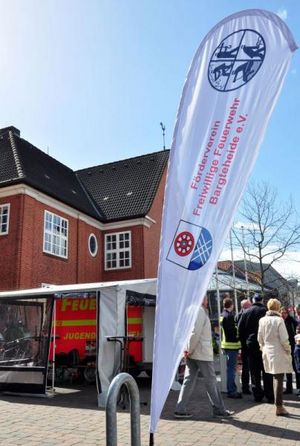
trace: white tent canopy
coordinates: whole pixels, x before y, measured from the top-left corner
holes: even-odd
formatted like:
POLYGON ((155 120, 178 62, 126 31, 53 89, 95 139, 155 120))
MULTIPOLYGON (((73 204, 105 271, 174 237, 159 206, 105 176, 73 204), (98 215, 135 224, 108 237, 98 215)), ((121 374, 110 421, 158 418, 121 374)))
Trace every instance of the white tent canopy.
MULTIPOLYGON (((33 298, 51 296, 55 299, 59 299, 65 295, 83 295, 88 293, 95 292, 97 299, 97 338, 98 342, 97 367, 98 374, 97 379, 99 399, 99 405, 104 405, 109 385, 114 375, 118 370, 120 359, 120 346, 113 342, 107 342, 107 336, 125 336, 125 316, 126 294, 127 290, 133 291, 144 294, 156 295, 156 279, 145 279, 143 280, 137 280, 118 282, 94 283, 88 284, 53 286, 46 288, 32 289, 0 293, 0 302, 4 299, 12 299, 33 298)), ((0 384, 1 382, 1 366, 0 368, 0 384)))
MULTIPOLYGON (((98 403, 102 406, 105 404, 108 388, 111 381, 118 369, 120 362, 120 349, 118 344, 114 342, 107 342, 107 336, 124 336, 126 323, 125 318, 126 294, 127 290, 149 295, 156 295, 157 279, 145 279, 141 280, 136 280, 117 282, 109 282, 52 286, 45 288, 32 289, 8 292, 0 292, 0 299, 14 298, 17 299, 24 298, 53 296, 54 299, 58 299, 65 295, 84 295, 95 291, 97 299, 97 337, 98 341, 97 352, 97 365, 98 403)), ((220 291, 227 291, 233 288, 247 290, 247 285, 244 280, 236 278, 234 284, 232 276, 226 273, 218 271, 218 280, 215 275, 211 279, 208 291, 212 291, 217 289, 217 279, 218 281, 218 287, 220 291)), ((249 284, 249 290, 256 291, 260 289, 258 285, 249 284)), ((0 383, 1 381, 1 370, 0 372, 0 383)))

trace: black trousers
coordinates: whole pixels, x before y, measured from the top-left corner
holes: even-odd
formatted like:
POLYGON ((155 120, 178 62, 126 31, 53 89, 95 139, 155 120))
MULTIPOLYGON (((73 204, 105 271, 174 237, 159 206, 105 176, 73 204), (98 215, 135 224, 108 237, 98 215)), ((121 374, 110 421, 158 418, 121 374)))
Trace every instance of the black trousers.
POLYGON ((247 392, 251 389, 249 389, 250 383, 250 372, 249 363, 248 350, 246 345, 242 345, 241 349, 242 369, 241 382, 242 380, 242 390, 243 392, 247 392))
MULTIPOLYGON (((296 364, 295 366, 294 356, 292 352, 292 362, 293 368, 295 372, 296 380, 296 388, 299 389, 300 389, 300 373, 297 373, 296 364)), ((292 373, 288 374, 286 374, 286 388, 288 391, 292 391, 293 390, 292 379, 292 373)))
POLYGON ((273 382, 273 375, 267 373, 266 374, 264 370, 261 351, 255 347, 248 346, 248 352, 249 364, 252 381, 252 389, 254 400, 258 402, 262 400, 265 395, 268 401, 274 401, 273 382), (263 381, 263 387, 262 389, 261 381, 263 381))

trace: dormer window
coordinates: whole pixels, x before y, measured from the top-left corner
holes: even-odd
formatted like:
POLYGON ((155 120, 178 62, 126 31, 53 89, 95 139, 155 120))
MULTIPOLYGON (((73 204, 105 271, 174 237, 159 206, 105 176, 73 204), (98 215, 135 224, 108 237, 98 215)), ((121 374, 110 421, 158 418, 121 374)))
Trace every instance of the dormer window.
POLYGON ((4 235, 8 234, 9 230, 9 222, 10 208, 10 204, 2 204, 4 205, 0 205, 0 235, 4 235))

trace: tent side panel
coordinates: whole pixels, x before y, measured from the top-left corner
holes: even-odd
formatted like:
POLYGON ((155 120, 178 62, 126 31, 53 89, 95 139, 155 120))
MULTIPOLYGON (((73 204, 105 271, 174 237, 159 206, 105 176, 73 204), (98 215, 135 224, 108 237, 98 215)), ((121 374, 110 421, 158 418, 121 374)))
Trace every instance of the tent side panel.
POLYGON ((98 399, 98 404, 100 408, 105 406, 108 389, 111 381, 115 375, 119 371, 121 355, 120 347, 117 342, 108 342, 106 337, 113 336, 125 336, 125 299, 126 293, 125 289, 115 286, 116 287, 106 288, 101 290, 98 302, 99 322, 97 329, 97 338, 98 352, 97 363, 98 399))

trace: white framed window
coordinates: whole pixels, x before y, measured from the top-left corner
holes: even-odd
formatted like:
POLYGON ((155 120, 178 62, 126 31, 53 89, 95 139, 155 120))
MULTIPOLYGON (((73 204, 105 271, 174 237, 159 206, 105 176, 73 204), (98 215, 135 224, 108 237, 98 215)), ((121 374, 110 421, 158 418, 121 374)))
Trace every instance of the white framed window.
POLYGON ((10 208, 10 204, 2 204, 4 205, 0 205, 0 235, 4 235, 8 234, 9 230, 9 224, 10 208))
POLYGON ((68 220, 48 211, 44 211, 44 237, 43 252, 51 254, 61 257, 66 258, 68 257, 68 220))
POLYGON ((130 268, 132 260, 131 259, 131 231, 128 232, 105 234, 105 270, 119 269, 130 268))
POLYGON ((88 245, 89 251, 91 256, 94 257, 97 255, 98 249, 98 244, 97 239, 95 235, 96 234, 91 233, 88 240, 88 245))

